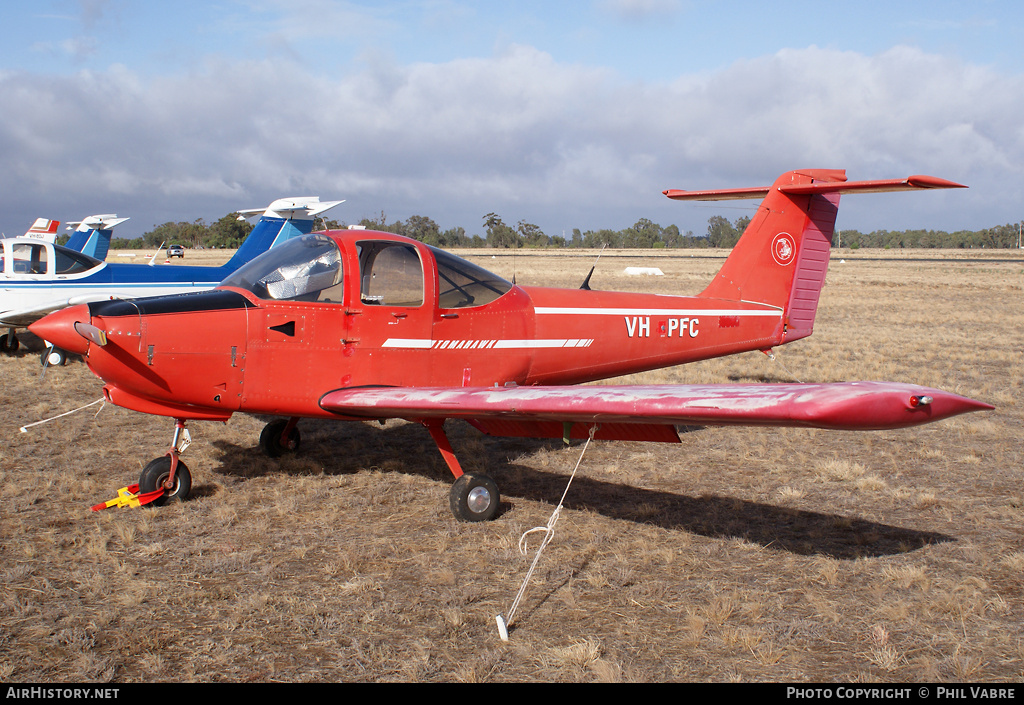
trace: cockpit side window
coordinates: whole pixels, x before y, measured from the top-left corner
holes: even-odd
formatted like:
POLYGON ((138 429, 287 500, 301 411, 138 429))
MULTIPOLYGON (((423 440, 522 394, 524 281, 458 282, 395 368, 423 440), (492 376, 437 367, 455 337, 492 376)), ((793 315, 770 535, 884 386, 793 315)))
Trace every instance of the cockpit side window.
POLYGON ((13 246, 12 256, 7 263, 7 273, 30 275, 41 275, 47 273, 47 248, 45 244, 36 244, 18 243, 13 246))
POLYGON ((302 301, 342 302, 343 296, 342 290, 343 270, 340 251, 336 243, 330 238, 317 234, 294 239, 273 248, 245 265, 223 281, 221 285, 247 289, 263 299, 302 301))
POLYGON ((424 299, 424 281, 422 264, 414 246, 399 242, 383 241, 362 241, 357 244, 361 274, 360 295, 362 303, 372 305, 415 307, 422 306, 424 299))
POLYGON ((59 275, 65 275, 74 274, 86 271, 100 264, 100 260, 94 258, 79 252, 60 247, 55 247, 55 255, 56 273, 59 275))
POLYGON ((495 300, 509 291, 512 287, 511 283, 479 266, 442 250, 431 247, 437 263, 440 292, 439 297, 439 308, 446 309, 482 306, 495 300))

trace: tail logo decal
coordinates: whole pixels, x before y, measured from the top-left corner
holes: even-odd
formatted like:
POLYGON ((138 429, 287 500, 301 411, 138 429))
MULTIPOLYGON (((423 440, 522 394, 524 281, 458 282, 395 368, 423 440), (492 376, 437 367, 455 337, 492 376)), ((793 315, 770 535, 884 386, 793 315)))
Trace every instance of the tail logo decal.
POLYGON ((776 235, 772 243, 772 255, 777 264, 781 266, 786 266, 792 263, 795 252, 795 247, 793 237, 787 233, 783 232, 776 235))

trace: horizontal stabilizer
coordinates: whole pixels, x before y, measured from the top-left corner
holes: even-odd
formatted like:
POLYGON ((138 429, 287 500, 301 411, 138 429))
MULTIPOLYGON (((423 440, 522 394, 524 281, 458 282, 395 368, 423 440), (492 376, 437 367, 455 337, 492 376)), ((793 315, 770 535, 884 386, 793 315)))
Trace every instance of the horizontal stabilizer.
POLYGON ((116 214, 105 214, 101 215, 93 215, 86 218, 82 221, 69 221, 67 224, 67 230, 75 230, 79 232, 86 232, 93 229, 100 230, 110 230, 122 223, 130 219, 129 217, 118 218, 116 214))
POLYGON ((268 217, 287 218, 306 218, 311 219, 345 202, 344 200, 320 202, 319 197, 297 197, 291 198, 278 199, 265 208, 245 209, 237 211, 243 219, 257 215, 263 215, 268 217))
POLYGON ((413 420, 460 418, 468 420, 517 420, 593 424, 613 423, 792 426, 845 430, 878 430, 913 426, 972 411, 992 409, 990 405, 936 389, 890 382, 852 382, 820 384, 597 386, 543 386, 500 388, 400 388, 394 387, 341 389, 325 394, 320 401, 321 408, 347 417, 379 418, 403 418, 413 420))
POLYGON ((836 193, 875 193, 931 189, 966 188, 964 185, 936 177, 923 175, 911 176, 904 179, 874 180, 846 182, 844 172, 834 172, 830 175, 836 180, 816 181, 812 183, 778 184, 772 187, 757 187, 751 188, 696 191, 688 191, 671 189, 663 191, 664 195, 674 200, 692 200, 709 201, 759 198, 765 196, 775 187, 779 192, 795 195, 802 195, 836 193))

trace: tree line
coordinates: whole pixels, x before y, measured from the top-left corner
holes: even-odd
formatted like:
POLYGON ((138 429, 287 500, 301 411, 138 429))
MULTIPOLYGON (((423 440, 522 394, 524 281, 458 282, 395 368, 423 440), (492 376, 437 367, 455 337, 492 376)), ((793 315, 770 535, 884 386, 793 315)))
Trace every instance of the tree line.
MULTIPOLYGON (((388 222, 383 211, 378 217, 361 219, 358 226, 400 234, 441 248, 520 248, 567 247, 592 248, 732 248, 751 220, 747 215, 730 222, 726 217, 716 215, 709 218, 706 232, 697 236, 691 231, 681 232, 676 225, 662 226, 645 218, 622 230, 573 230, 571 235, 548 235, 537 225, 521 220, 514 226, 506 224, 500 216, 492 212, 482 217, 482 234, 468 235, 463 226, 442 230, 436 222, 427 216, 415 215, 404 221, 388 222)), ((878 230, 868 233, 852 230, 837 231, 833 236, 832 246, 848 248, 947 248, 1016 248, 1020 230, 1018 224, 1008 224, 978 231, 907 230, 903 231, 878 230)), ((167 222, 135 239, 112 238, 112 249, 154 248, 177 243, 190 248, 237 248, 254 227, 231 212, 208 226, 201 218, 191 222, 167 222)), ((317 219, 316 229, 345 229, 347 225, 336 220, 317 219)))

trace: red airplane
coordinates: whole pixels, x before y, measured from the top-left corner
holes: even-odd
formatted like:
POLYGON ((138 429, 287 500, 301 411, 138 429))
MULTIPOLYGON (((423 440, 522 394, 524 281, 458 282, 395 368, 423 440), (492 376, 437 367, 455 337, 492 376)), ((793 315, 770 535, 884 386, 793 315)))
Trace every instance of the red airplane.
POLYGON ((749 385, 569 386, 739 352, 769 349, 810 335, 827 266, 839 198, 844 193, 950 188, 961 185, 932 177, 850 182, 840 170, 804 170, 785 173, 769 188, 665 193, 669 198, 707 200, 764 197, 761 206, 712 283, 699 296, 689 297, 518 286, 449 253, 394 234, 362 230, 318 232, 278 247, 255 259, 209 292, 80 305, 54 313, 31 326, 33 333, 83 357, 104 383, 104 399, 126 408, 176 419, 170 451, 146 465, 138 482, 137 502, 160 504, 189 496, 192 475, 178 456, 190 439, 184 425, 191 420, 227 421, 235 411, 286 417, 267 424, 259 443, 273 457, 298 449, 300 418, 355 420, 403 418, 424 424, 456 478, 449 500, 455 517, 470 521, 493 519, 501 503, 497 486, 487 475, 463 473, 444 432, 445 419, 463 418, 485 433, 504 436, 583 438, 680 442, 674 424, 730 424, 800 426, 833 429, 889 429, 925 423, 993 406, 935 389, 884 382, 749 385))

